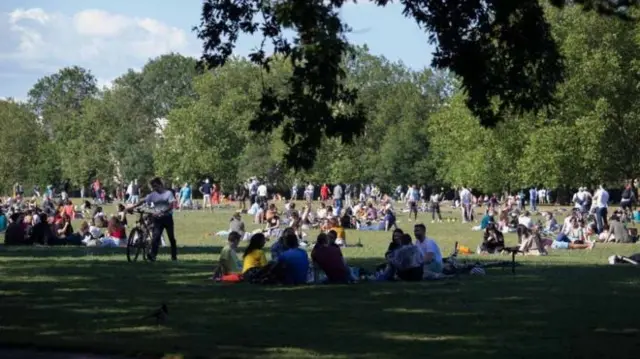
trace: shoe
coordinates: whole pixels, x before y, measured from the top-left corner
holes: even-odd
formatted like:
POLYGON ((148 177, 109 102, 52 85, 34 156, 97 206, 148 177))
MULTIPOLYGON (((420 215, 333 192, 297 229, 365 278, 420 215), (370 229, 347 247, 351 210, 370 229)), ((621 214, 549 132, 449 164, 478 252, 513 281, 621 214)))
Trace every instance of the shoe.
POLYGON ((171 260, 173 261, 177 261, 178 260, 177 257, 172 257, 171 260))
POLYGON ((148 261, 153 262, 157 261, 156 260, 156 258, 150 254, 146 254, 148 255, 146 256, 148 261))

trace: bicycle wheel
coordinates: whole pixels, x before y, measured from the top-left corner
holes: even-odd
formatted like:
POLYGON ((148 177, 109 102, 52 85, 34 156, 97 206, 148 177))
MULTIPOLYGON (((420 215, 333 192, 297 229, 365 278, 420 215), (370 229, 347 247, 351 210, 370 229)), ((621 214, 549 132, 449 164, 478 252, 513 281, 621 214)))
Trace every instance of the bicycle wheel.
POLYGON ((143 253, 143 257, 145 257, 143 234, 141 230, 137 227, 132 229, 129 235, 127 243, 127 252, 126 250, 127 257, 128 262, 136 262, 141 252, 143 253))

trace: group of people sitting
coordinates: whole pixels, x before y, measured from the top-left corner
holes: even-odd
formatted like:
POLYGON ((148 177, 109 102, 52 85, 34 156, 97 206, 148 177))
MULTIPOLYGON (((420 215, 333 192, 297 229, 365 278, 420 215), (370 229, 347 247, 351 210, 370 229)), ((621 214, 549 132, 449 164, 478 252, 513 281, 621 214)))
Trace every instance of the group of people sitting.
POLYGON ((100 206, 96 206, 89 221, 83 220, 80 224, 78 231, 74 231, 72 220, 79 218, 86 218, 92 206, 85 204, 81 211, 69 200, 62 200, 55 204, 52 199, 45 196, 40 207, 31 203, 15 204, 6 209, 8 216, 4 244, 9 245, 46 245, 50 246, 67 245, 111 247, 118 247, 126 244, 126 230, 127 222, 125 210, 123 205, 119 205, 119 213, 108 218, 100 206), (105 234, 101 229, 106 229, 105 234))
MULTIPOLYGON (((268 260, 264 247, 268 239, 263 232, 253 234, 241 258, 236 251, 242 238, 240 233, 233 231, 228 234, 227 244, 220 251, 219 264, 214 273, 214 279, 227 282, 274 283, 286 284, 325 283, 346 283, 358 280, 364 276, 364 270, 349 267, 338 243, 339 235, 336 230, 330 229, 319 234, 309 257, 304 249, 299 248, 301 241, 294 228, 288 227, 283 230, 281 235, 270 248, 270 260, 268 260)), ((443 277, 443 258, 437 243, 432 239, 426 237, 426 228, 422 223, 414 226, 415 244, 410 237, 397 227, 393 233, 391 242, 385 256, 386 262, 378 267, 378 273, 370 275, 369 279, 386 280, 399 280, 414 281, 426 279, 438 279, 443 277)))
POLYGON ((493 210, 487 210, 479 225, 472 229, 477 230, 484 230, 483 241, 476 252, 483 254, 500 252, 505 249, 503 232, 516 232, 518 237, 519 252, 534 255, 545 255, 549 249, 593 249, 597 242, 635 243, 638 238, 637 230, 633 228, 627 228, 620 212, 615 212, 604 226, 604 230, 598 235, 595 220, 589 215, 575 209, 564 220, 561 227, 552 212, 543 212, 544 224, 541 220, 535 224, 529 211, 520 212, 516 211, 509 212, 503 211, 500 215, 499 221, 495 222, 493 210))

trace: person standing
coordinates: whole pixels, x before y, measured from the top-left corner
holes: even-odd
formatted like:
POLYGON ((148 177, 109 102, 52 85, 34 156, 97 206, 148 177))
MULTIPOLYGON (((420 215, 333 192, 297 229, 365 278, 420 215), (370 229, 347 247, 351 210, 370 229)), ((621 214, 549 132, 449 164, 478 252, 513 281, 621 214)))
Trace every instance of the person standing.
POLYGON ((603 185, 600 185, 594 196, 594 203, 596 210, 596 217, 597 233, 600 234, 603 230, 604 226, 607 225, 607 211, 609 198, 609 194, 605 189, 603 185))
POLYGON ((211 211, 212 207, 211 202, 211 186, 208 177, 200 187, 199 190, 200 192, 203 196, 203 203, 202 210, 204 210, 208 207, 211 211))
POLYGON ((149 184, 152 191, 145 199, 134 204, 126 205, 130 210, 141 206, 145 204, 150 206, 154 209, 153 222, 152 244, 150 253, 147 254, 147 259, 154 262, 156 259, 163 232, 166 231, 171 247, 171 260, 177 261, 177 246, 174 229, 173 212, 173 205, 175 201, 175 197, 172 191, 166 188, 160 178, 156 177, 151 180, 149 184))
POLYGON ((529 194, 530 206, 530 210, 533 214, 534 213, 537 211, 537 201, 538 193, 536 188, 535 186, 530 189, 529 194))
POLYGON ((250 203, 250 207, 251 206, 257 201, 258 183, 257 179, 253 178, 250 182, 249 187, 250 203))
POLYGON ((341 185, 340 184, 336 184, 333 191, 333 195, 335 210, 335 215, 340 216, 343 206, 343 190, 341 185))
POLYGON ((298 195, 298 186, 297 182, 295 182, 292 187, 291 190, 291 201, 297 201, 298 195))
POLYGON ((305 190, 305 198, 308 204, 311 204, 312 200, 313 202, 314 193, 315 189, 313 184, 310 182, 309 182, 305 190))
POLYGON ((191 199, 192 195, 191 188, 189 185, 189 183, 185 183, 179 192, 180 201, 179 204, 179 210, 181 210, 185 207, 189 208, 191 205, 191 199))
POLYGON ((442 222, 442 218, 440 208, 440 203, 442 202, 444 195, 444 191, 442 188, 440 192, 439 191, 438 193, 436 188, 434 188, 433 192, 430 197, 430 203, 432 214, 432 224, 436 219, 436 214, 438 218, 438 222, 442 222))
POLYGON ((462 210, 462 219, 463 223, 466 223, 472 221, 472 195, 471 191, 464 186, 463 185, 460 194, 460 198, 462 210))
POLYGON ((266 185, 263 183, 257 187, 258 204, 265 210, 266 210, 268 200, 267 198, 268 194, 268 190, 266 185))
POLYGON ((328 199, 330 193, 328 185, 325 183, 321 186, 320 191, 321 201, 325 203, 328 199))
POLYGON ((407 200, 409 207, 409 221, 411 221, 411 214, 415 215, 414 216, 414 221, 417 221, 417 209, 418 203, 420 199, 420 195, 419 191, 416 187, 416 185, 411 185, 409 188, 405 197, 407 200))

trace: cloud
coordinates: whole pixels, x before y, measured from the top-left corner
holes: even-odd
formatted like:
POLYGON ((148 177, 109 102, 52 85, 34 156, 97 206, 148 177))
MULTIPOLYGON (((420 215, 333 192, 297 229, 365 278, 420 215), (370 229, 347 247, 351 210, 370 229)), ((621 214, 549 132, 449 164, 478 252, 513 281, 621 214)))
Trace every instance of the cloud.
MULTIPOLYGON (((42 76, 66 66, 77 65, 91 70, 99 79, 111 79, 133 67, 139 68, 150 58, 170 52, 176 52, 197 57, 199 45, 195 37, 186 30, 150 18, 136 17, 94 9, 83 10, 73 14, 67 14, 59 12, 48 12, 37 7, 29 9, 16 9, 7 14, 0 14, 0 35, 3 39, 0 43, 0 72, 37 73, 42 76)), ((101 80, 106 85, 112 81, 101 80)), ((0 95, 13 95, 4 93, 4 87, 0 95)))

